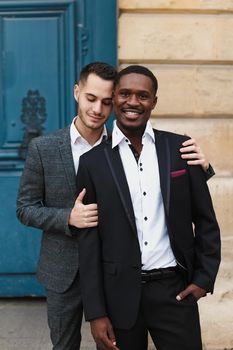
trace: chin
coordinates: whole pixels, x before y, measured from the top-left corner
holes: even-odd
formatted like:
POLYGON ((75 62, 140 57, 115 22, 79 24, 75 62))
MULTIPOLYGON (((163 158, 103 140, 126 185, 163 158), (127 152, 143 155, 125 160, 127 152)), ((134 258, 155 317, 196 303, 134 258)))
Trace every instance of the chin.
POLYGON ((88 126, 92 129, 98 129, 102 128, 104 124, 97 124, 93 123, 88 126))
POLYGON ((145 129, 145 125, 132 124, 128 123, 130 124, 121 124, 123 125, 125 129, 132 130, 138 130, 145 129))

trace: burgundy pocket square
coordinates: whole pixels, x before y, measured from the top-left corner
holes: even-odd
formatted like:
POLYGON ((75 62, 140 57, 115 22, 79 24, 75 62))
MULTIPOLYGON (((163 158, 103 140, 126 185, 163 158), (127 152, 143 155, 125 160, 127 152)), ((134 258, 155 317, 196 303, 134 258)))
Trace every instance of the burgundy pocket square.
POLYGON ((182 170, 173 171, 171 172, 171 176, 172 178, 184 175, 187 171, 186 169, 180 169, 182 170))

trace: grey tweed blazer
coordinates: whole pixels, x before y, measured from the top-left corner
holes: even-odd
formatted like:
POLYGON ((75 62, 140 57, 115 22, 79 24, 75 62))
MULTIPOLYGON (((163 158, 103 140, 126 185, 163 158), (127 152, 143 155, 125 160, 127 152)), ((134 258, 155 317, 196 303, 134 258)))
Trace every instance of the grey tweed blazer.
POLYGON ((75 200, 77 195, 76 184, 76 177, 71 148, 70 141, 70 126, 47 136, 43 136, 33 139, 30 144, 26 161, 20 184, 17 201, 17 215, 19 219, 23 224, 36 228, 41 229, 43 234, 37 276, 41 283, 47 288, 59 292, 63 292, 68 289, 77 274, 78 268, 78 260, 77 237, 71 234, 71 229, 68 224, 68 219, 75 200))

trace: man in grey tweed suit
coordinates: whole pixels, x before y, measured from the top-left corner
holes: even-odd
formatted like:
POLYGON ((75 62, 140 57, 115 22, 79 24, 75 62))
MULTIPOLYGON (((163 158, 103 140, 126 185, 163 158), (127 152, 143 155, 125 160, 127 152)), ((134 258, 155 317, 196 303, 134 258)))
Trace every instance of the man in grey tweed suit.
MULTIPOLYGON (((112 110, 112 98, 113 82, 116 73, 114 68, 107 64, 97 62, 87 65, 81 72, 79 85, 75 85, 74 96, 79 105, 78 117, 74 118, 71 125, 52 134, 33 139, 30 144, 23 174, 21 180, 17 202, 17 216, 22 223, 43 230, 43 235, 38 270, 38 277, 41 283, 45 286, 47 295, 48 321, 54 350, 76 350, 80 349, 81 335, 80 331, 83 311, 80 293, 78 269, 77 239, 72 228, 92 227, 98 225, 97 207, 95 203, 87 205, 82 204, 82 200, 85 194, 85 189, 81 192, 77 199, 76 176, 80 155, 86 152, 99 143, 107 136, 104 124, 112 110)), ((195 152, 187 155, 188 159, 195 158, 194 164, 202 164, 206 169, 206 162, 199 148, 192 139, 185 144, 187 152, 195 152)))
POLYGON ((79 86, 75 84, 74 93, 75 98, 79 104, 79 113, 70 126, 49 135, 33 139, 30 144, 23 174, 21 180, 17 202, 17 215, 20 221, 26 225, 38 228, 43 230, 43 235, 38 270, 38 278, 45 287, 47 296, 48 318, 53 349, 60 350, 76 350, 80 348, 81 336, 80 331, 83 311, 80 293, 78 270, 77 237, 73 235, 72 227, 89 227, 97 225, 97 204, 85 206, 82 202, 85 191, 81 193, 77 200, 76 175, 80 155, 89 150, 95 145, 100 143, 107 134, 104 124, 112 111, 112 95, 113 83, 116 73, 115 69, 111 65, 96 62, 85 67, 81 73, 79 86))

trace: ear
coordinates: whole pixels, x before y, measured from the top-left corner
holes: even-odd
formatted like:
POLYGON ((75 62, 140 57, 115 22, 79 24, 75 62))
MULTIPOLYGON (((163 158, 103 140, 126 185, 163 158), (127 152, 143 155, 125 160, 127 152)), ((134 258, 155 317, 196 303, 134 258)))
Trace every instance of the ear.
POLYGON ((74 97, 77 103, 78 103, 80 91, 80 88, 78 84, 75 84, 74 89, 74 97))
POLYGON ((153 102, 153 109, 154 109, 157 103, 158 98, 159 97, 155 96, 153 102))
POLYGON ((113 89, 112 96, 112 101, 114 105, 115 92, 113 89))

